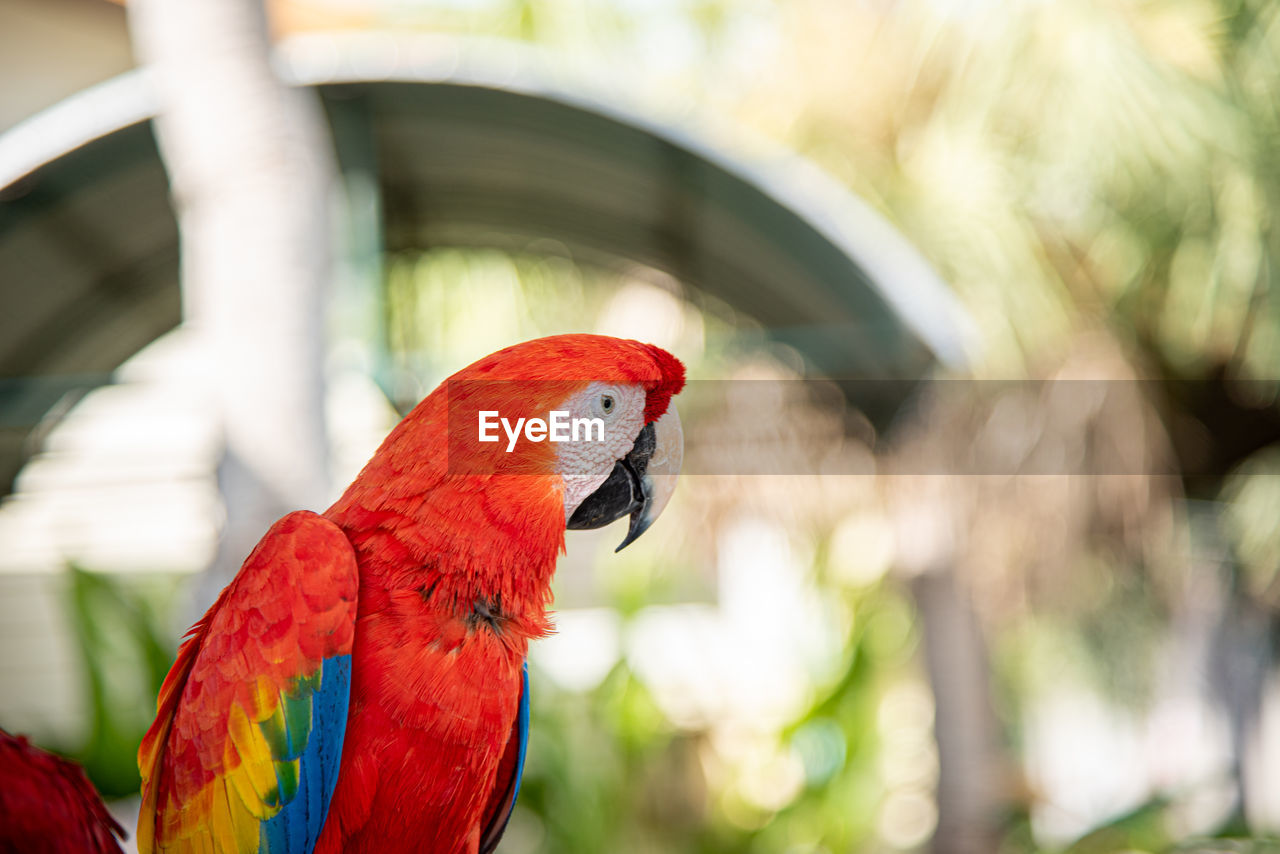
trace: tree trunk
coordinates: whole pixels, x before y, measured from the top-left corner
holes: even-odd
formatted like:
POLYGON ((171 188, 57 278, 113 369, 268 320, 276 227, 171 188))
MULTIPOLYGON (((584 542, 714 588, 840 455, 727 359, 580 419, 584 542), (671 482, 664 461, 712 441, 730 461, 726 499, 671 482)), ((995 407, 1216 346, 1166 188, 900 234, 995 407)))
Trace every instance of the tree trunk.
POLYGON ((324 119, 314 93, 287 88, 272 71, 266 17, 260 0, 129 0, 129 17, 136 55, 147 70, 159 107, 155 131, 169 177, 181 235, 181 272, 185 320, 194 328, 208 361, 210 386, 226 444, 218 476, 227 511, 221 548, 201 596, 207 602, 231 576, 273 519, 294 508, 318 508, 327 496, 328 449, 323 406, 324 294, 330 278, 330 210, 334 163, 324 119))
POLYGON ((939 759, 937 791, 938 822, 931 845, 932 854, 990 854, 998 849, 1001 796, 999 781, 1001 760, 999 726, 991 701, 987 653, 975 613, 948 570, 938 569, 920 574, 911 580, 911 589, 922 625, 926 661, 935 701, 935 736, 939 759))

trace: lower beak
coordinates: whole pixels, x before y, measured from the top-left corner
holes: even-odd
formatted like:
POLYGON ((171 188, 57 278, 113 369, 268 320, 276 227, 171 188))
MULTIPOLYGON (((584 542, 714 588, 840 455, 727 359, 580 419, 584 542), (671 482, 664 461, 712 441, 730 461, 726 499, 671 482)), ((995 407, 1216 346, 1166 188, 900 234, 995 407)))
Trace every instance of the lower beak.
POLYGON ((630 452, 616 463, 608 479, 580 504, 566 526, 575 530, 600 528, 630 513, 630 525, 627 535, 615 551, 620 551, 646 531, 662 512, 674 491, 683 458, 683 436, 678 415, 673 402, 662 417, 643 428, 630 452))

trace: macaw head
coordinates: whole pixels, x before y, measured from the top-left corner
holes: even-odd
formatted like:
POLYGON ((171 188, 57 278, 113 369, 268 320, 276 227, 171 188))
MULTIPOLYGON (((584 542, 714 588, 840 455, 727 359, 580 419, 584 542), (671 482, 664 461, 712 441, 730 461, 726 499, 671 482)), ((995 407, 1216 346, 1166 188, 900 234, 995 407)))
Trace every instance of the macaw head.
POLYGON ((619 550, 641 535, 661 513, 673 493, 683 457, 683 433, 672 397, 684 387, 684 367, 673 355, 653 345, 596 335, 576 334, 542 338, 503 349, 458 372, 445 383, 449 412, 449 469, 455 474, 526 475, 523 494, 540 498, 546 485, 559 502, 567 529, 595 529, 628 515, 631 523, 619 550))

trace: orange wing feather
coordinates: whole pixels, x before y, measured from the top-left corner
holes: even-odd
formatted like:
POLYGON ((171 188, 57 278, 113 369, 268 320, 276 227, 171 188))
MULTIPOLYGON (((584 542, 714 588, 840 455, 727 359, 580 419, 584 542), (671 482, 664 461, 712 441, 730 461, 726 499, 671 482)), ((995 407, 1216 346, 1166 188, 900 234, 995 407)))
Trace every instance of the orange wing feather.
POLYGON ((327 770, 321 780, 317 766, 337 768, 333 750, 340 752, 348 683, 335 684, 330 663, 349 668, 358 588, 356 561, 351 544, 338 526, 311 512, 296 512, 282 518, 270 529, 214 605, 192 629, 162 687, 156 720, 144 738, 139 751, 143 800, 138 829, 139 852, 244 852, 299 849, 297 824, 284 831, 285 819, 322 823, 332 783, 327 770), (326 692, 341 701, 321 707, 326 692), (322 747, 329 753, 323 760, 313 755, 322 747), (293 799, 309 801, 290 809, 293 799), (291 814, 272 822, 285 809, 291 814))

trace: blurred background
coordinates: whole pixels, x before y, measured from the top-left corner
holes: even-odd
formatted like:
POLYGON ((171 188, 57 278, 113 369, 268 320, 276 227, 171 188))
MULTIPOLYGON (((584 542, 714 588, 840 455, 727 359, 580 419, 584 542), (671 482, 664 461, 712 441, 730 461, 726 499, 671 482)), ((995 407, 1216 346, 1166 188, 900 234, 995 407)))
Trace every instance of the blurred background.
POLYGON ((572 534, 557 577, 557 634, 532 650, 533 728, 523 788, 502 852, 542 852, 1223 852, 1280 850, 1280 694, 1275 648, 1280 615, 1280 408, 1280 233, 1272 219, 1280 191, 1280 7, 1260 0, 865 0, 224 0, 0 0, 0 566, 0 724, 79 760, 120 816, 137 810, 135 753, 177 643, 273 518, 294 507, 325 508, 403 412, 451 372, 505 344, 545 334, 587 330, 653 341, 680 356, 696 381, 682 398, 691 470, 653 532, 616 556, 617 531, 572 534))

